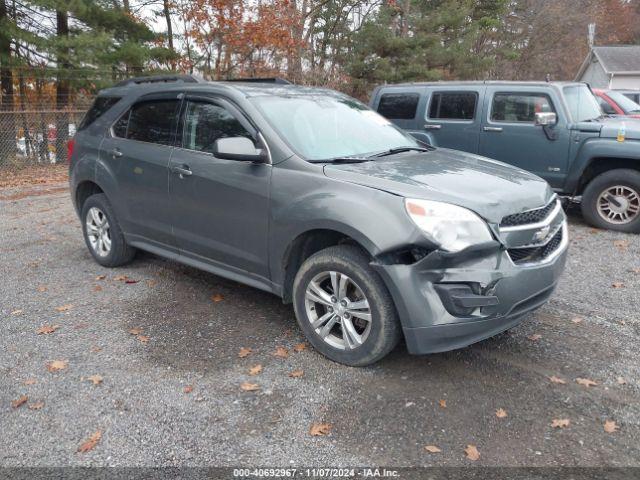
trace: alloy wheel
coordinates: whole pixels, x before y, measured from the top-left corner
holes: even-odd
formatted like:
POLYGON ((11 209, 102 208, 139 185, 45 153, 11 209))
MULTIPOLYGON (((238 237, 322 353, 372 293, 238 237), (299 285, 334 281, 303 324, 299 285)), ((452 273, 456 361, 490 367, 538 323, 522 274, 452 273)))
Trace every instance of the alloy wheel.
POLYGON ((85 223, 87 234, 91 247, 96 254, 102 257, 107 256, 111 250, 111 245, 110 226, 106 215, 98 207, 93 207, 88 210, 85 223))
POLYGON ((640 194, 635 190, 627 186, 616 185, 606 189, 600 194, 597 200, 597 209, 598 213, 606 222, 616 224, 627 224, 634 220, 640 212, 640 194))
POLYGON ((305 293, 305 305, 307 317, 316 333, 325 342, 335 348, 346 350, 351 350, 359 347, 365 342, 371 330, 371 310, 368 300, 356 282, 345 274, 335 271, 328 271, 317 274, 308 284, 305 293))

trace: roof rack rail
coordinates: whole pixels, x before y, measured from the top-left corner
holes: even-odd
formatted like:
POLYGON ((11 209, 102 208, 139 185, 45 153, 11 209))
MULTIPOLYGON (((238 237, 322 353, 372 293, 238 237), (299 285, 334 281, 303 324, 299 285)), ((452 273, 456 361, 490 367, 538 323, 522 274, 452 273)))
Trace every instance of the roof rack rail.
POLYGON ((288 85, 293 83, 281 77, 253 77, 251 78, 241 78, 229 79, 223 80, 229 82, 237 82, 258 83, 265 83, 284 84, 288 85))
POLYGON ((173 82, 196 83, 200 83, 205 81, 196 75, 186 74, 177 74, 175 75, 157 75, 134 77, 119 82, 114 86, 119 87, 131 85, 137 85, 149 83, 166 83, 173 82))

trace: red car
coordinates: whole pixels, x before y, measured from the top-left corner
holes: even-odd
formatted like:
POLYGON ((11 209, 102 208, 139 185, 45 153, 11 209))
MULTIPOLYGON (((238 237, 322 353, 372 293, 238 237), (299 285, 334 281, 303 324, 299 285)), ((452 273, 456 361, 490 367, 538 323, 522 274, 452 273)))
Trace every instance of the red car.
POLYGON ((640 105, 636 103, 620 92, 613 90, 609 90, 593 89, 593 93, 595 94, 603 112, 608 115, 622 115, 640 119, 640 105))

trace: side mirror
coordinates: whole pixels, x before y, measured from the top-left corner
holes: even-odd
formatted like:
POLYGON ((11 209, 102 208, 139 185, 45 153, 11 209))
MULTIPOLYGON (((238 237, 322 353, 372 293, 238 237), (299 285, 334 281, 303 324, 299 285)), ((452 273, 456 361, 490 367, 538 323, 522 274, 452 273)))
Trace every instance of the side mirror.
POLYGON ((555 125, 557 121, 557 117, 556 113, 552 112, 535 112, 535 126, 551 126, 555 125))
POLYGON ((265 150, 255 148, 253 141, 245 137, 227 137, 217 139, 214 144, 213 153, 217 158, 242 161, 246 161, 260 163, 265 163, 267 159, 265 150))

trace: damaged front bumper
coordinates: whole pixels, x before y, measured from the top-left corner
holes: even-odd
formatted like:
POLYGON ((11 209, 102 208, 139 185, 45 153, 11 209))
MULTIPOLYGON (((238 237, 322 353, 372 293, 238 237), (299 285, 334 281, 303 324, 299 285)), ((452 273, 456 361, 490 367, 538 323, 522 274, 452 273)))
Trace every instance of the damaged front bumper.
POLYGON ((499 242, 492 242, 454 254, 437 251, 431 252, 415 263, 407 264, 388 264, 381 262, 372 262, 373 266, 383 278, 392 295, 400 317, 409 353, 420 354, 447 351, 463 347, 497 334, 518 324, 526 314, 542 306, 551 296, 564 269, 568 244, 568 232, 565 220, 561 225, 562 238, 555 249, 546 257, 535 262, 519 264, 514 263, 507 248, 499 242))

